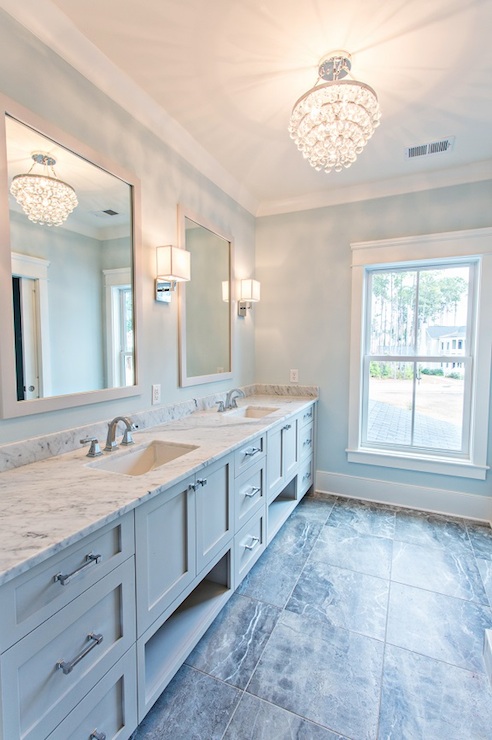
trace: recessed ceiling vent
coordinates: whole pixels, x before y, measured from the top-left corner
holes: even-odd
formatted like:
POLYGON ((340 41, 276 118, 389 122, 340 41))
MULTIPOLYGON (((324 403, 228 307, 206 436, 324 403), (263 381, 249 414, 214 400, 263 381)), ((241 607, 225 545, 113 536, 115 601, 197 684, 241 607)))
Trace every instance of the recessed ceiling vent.
POLYGON ((449 152, 453 149, 455 138, 456 137, 452 136, 426 144, 409 147, 405 148, 405 156, 407 159, 411 159, 424 156, 449 152))
POLYGON ((106 216, 110 216, 110 217, 114 216, 119 215, 119 213, 110 208, 107 209, 98 211, 91 211, 92 215, 101 218, 105 218, 106 216))

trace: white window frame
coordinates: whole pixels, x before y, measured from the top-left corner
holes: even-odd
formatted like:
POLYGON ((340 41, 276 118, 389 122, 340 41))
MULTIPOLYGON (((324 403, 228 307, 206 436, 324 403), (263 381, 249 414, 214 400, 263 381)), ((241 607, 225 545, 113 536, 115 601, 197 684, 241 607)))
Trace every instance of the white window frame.
POLYGON ((479 229, 400 238, 351 244, 352 254, 352 297, 349 395, 349 432, 347 459, 351 462, 485 480, 487 473, 487 450, 491 375, 492 315, 492 228, 479 229), (368 298, 365 294, 367 269, 388 268, 414 264, 418 265, 445 260, 459 260, 460 258, 477 260, 477 309, 475 331, 475 359, 472 371, 472 397, 470 401, 470 431, 469 450, 465 459, 443 453, 433 455, 363 446, 361 438, 363 378, 364 323, 368 298))

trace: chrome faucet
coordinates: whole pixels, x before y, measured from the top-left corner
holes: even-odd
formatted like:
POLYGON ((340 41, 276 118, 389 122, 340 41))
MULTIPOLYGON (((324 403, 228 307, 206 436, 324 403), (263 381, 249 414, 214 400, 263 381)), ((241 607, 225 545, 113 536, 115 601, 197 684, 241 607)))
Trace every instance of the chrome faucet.
POLYGON ((237 408, 237 404, 236 399, 238 397, 244 397, 245 395, 243 391, 239 389, 235 388, 227 392, 225 403, 224 405, 225 409, 237 408))
POLYGON ((108 425, 108 432, 106 442, 105 451, 114 451, 118 446, 115 440, 117 426, 120 421, 124 423, 126 427, 121 443, 123 445, 128 445, 135 444, 131 432, 135 427, 128 417, 116 416, 108 425))

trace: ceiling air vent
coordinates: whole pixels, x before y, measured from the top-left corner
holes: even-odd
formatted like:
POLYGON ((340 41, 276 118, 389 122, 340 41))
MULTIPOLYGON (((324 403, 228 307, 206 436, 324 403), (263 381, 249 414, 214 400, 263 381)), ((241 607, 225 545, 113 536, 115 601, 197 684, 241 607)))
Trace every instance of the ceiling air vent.
POLYGON ((453 149, 455 138, 456 137, 452 136, 426 144, 409 147, 405 148, 405 157, 409 159, 441 153, 449 152, 453 149))

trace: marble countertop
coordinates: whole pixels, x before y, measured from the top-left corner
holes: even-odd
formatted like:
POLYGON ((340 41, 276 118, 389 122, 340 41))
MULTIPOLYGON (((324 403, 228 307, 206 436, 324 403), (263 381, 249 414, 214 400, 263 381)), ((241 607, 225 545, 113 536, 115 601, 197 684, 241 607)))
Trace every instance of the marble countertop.
MULTIPOLYGON (((0 534, 0 584, 4 583, 132 509, 178 482, 199 471, 205 466, 246 443, 256 435, 267 430, 289 415, 300 411, 316 399, 312 397, 278 396, 261 395, 239 400, 238 406, 258 405, 276 407, 276 411, 260 419, 245 418, 226 413, 220 414, 216 410, 198 411, 182 418, 134 433, 135 446, 127 448, 120 447, 113 453, 104 453, 104 457, 124 455, 153 440, 159 440, 197 446, 194 450, 158 468, 139 476, 131 476, 98 469, 93 463, 104 458, 87 459, 87 447, 9 470, 0 474, 0 534)), ((122 431, 121 424, 116 437, 119 441, 122 431)))

